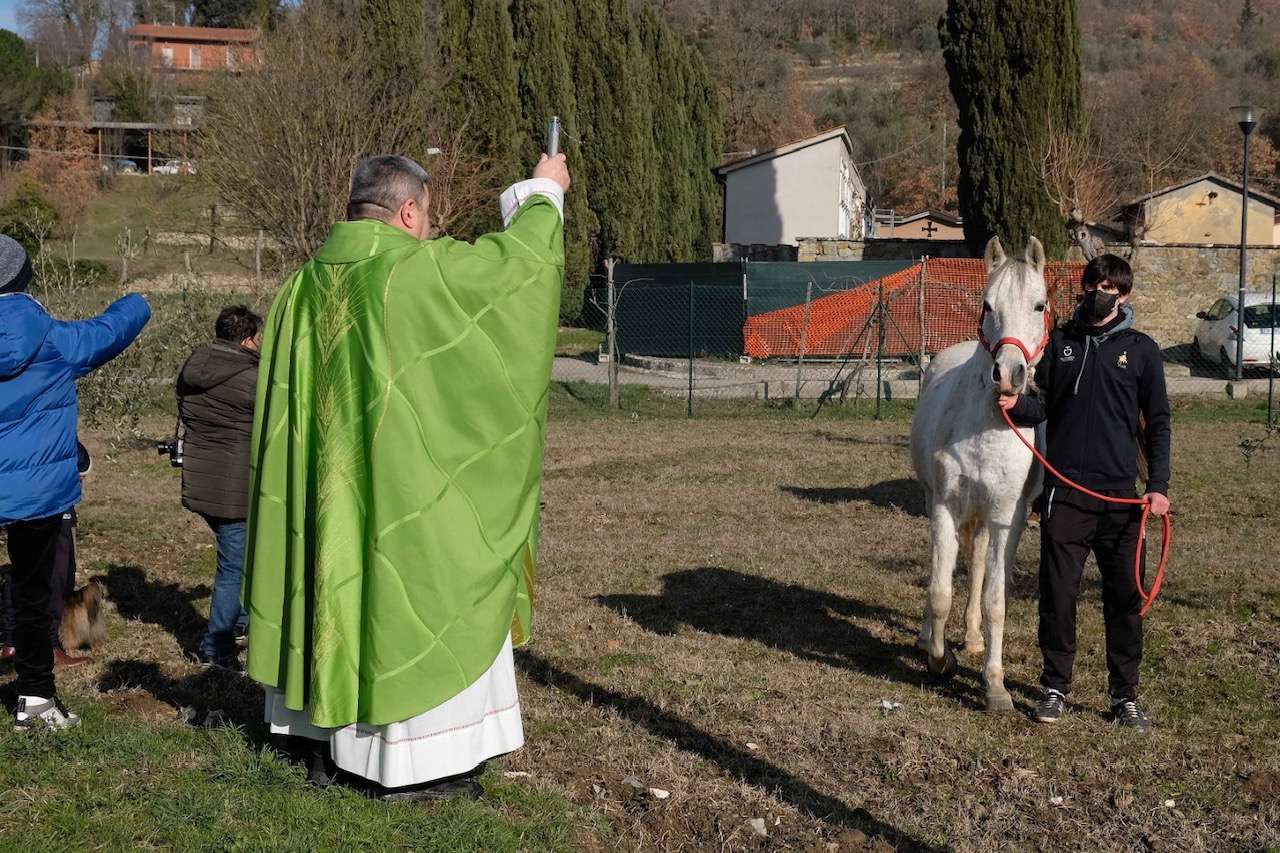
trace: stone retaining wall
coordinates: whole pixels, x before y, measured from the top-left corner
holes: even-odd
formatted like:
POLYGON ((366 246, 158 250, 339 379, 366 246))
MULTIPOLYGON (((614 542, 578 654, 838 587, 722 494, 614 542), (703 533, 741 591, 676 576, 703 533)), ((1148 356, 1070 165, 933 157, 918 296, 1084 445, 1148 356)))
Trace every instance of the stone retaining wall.
MULTIPOLYGON (((1132 261, 1134 267, 1135 287, 1131 299, 1137 315, 1136 326, 1152 336, 1164 348, 1191 342, 1196 323, 1195 312, 1207 309, 1215 299, 1237 293, 1239 282, 1239 248, 1222 246, 1167 245, 1139 247, 1132 261)), ((1273 275, 1280 275, 1280 246, 1250 246, 1247 252, 1246 291, 1270 294, 1273 275)), ((1128 245, 1111 247, 1118 254, 1128 254, 1128 245)))

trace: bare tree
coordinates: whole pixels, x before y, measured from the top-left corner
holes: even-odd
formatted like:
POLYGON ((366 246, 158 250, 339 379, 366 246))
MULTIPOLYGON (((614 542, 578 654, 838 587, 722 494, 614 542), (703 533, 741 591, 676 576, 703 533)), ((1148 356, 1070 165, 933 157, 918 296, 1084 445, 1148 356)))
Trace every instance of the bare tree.
POLYGON ((432 183, 432 207, 446 227, 482 198, 477 183, 489 190, 484 203, 492 203, 491 187, 485 184, 486 170, 467 149, 464 125, 453 126, 431 106, 428 93, 438 90, 438 79, 392 81, 379 86, 353 14, 334 4, 303 4, 283 26, 264 40, 261 67, 241 75, 226 74, 213 83, 200 141, 200 170, 227 201, 279 243, 286 260, 297 261, 312 254, 327 236, 331 223, 343 218, 351 176, 361 158, 378 153, 400 153, 418 160, 437 177, 432 183))
POLYGON ((1111 164, 1098 154, 1096 145, 1085 132, 1069 130, 1049 120, 1040 141, 1035 162, 1042 183, 1048 196, 1058 209, 1071 240, 1089 260, 1101 252, 1101 241, 1089 235, 1088 222, 1110 220, 1118 211, 1125 199, 1111 164))
POLYGON ((71 67, 85 64, 94 56, 95 48, 102 36, 111 13, 106 0, 23 0, 17 11, 17 20, 26 27, 36 48, 40 65, 52 65, 71 67))

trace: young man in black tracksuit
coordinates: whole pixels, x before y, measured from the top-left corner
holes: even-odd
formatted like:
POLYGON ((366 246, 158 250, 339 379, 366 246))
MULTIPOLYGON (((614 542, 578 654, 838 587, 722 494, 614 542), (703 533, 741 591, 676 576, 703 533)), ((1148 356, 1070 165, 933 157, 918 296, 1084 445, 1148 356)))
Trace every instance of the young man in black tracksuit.
MULTIPOLYGON (((1169 511, 1170 414, 1160 348, 1151 338, 1132 329, 1134 313, 1128 302, 1133 277, 1128 263, 1112 254, 1089 261, 1082 276, 1084 299, 1065 326, 1053 331, 1034 378, 1039 394, 997 400, 1019 426, 1047 422, 1047 461, 1063 476, 1103 496, 1135 498, 1139 417, 1144 416, 1149 469, 1144 496, 1155 516, 1169 511)), ((1056 723, 1064 713, 1076 651, 1076 603, 1086 557, 1092 550, 1101 573, 1110 700, 1113 717, 1122 726, 1145 732, 1150 725, 1137 697, 1138 671, 1142 656, 1142 600, 1135 580, 1134 559, 1142 544, 1141 505, 1110 503, 1082 494, 1046 471, 1041 533, 1039 640, 1044 662, 1041 683, 1045 691, 1033 715, 1038 722, 1056 723)))

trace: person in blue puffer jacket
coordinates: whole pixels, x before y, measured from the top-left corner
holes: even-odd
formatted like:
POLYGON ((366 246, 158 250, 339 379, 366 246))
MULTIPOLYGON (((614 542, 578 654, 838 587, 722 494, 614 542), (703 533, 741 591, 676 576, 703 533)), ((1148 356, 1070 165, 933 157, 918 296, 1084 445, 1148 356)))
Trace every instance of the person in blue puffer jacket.
POLYGON ((16 723, 19 730, 40 725, 61 729, 79 724, 79 717, 69 712, 55 694, 53 649, 49 641, 51 578, 62 514, 80 501, 76 430, 78 417, 75 381, 116 356, 136 338, 151 315, 145 298, 133 293, 113 302, 99 317, 70 323, 53 319, 36 300, 25 292, 34 274, 26 250, 13 239, 0 234, 0 527, 7 528, 15 622, 14 632, 16 683, 19 696, 16 723))

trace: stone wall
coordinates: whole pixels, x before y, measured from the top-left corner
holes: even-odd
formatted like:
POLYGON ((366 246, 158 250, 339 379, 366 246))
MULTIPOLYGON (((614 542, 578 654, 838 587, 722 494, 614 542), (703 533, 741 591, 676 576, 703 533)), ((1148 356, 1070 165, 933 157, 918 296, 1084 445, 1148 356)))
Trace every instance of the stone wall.
MULTIPOLYGON (((1196 323, 1195 312, 1207 309, 1216 298, 1237 294, 1239 283, 1239 248, 1219 245, 1183 245, 1140 246, 1131 261, 1134 268, 1135 285, 1131 300, 1136 312, 1135 326, 1153 337, 1164 348, 1191 343, 1196 323)), ((1246 290, 1252 293, 1270 293, 1273 275, 1280 275, 1280 246, 1250 246, 1247 253, 1246 290)), ((1127 245, 1108 247, 1117 254, 1127 256, 1132 249, 1127 245)))
POLYGON ((795 262, 797 258, 797 247, 789 244, 759 244, 721 243, 713 243, 713 263, 726 263, 746 261, 759 262, 795 262))
POLYGON ((893 238, 880 238, 864 240, 852 240, 828 238, 799 238, 798 260, 802 262, 879 260, 915 260, 925 256, 955 258, 970 257, 964 241, 893 238))

